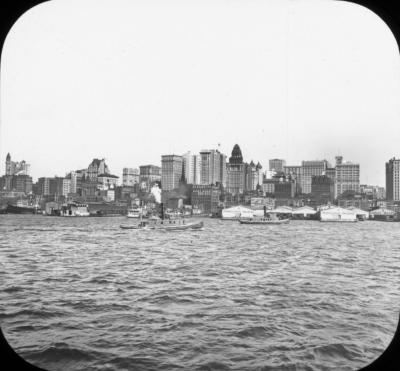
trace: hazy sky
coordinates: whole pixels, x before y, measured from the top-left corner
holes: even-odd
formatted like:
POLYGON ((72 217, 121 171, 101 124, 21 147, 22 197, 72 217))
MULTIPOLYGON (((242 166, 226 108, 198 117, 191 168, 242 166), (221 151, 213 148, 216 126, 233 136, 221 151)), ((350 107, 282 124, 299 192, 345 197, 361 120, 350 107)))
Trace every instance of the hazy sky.
POLYGON ((35 7, 23 15, 11 29, 2 52, 1 83, 0 172, 5 172, 5 155, 10 152, 14 160, 25 160, 31 164, 32 177, 62 175, 71 170, 87 167, 94 157, 104 158, 114 174, 122 176, 122 167, 137 167, 143 164, 160 164, 162 154, 192 152, 214 148, 221 142, 221 149, 229 156, 235 142, 240 145, 245 161, 260 161, 266 171, 269 158, 285 158, 288 164, 300 164, 301 160, 327 159, 334 163, 334 155, 341 154, 344 159, 361 163, 361 183, 385 185, 384 164, 392 156, 400 157, 400 69, 398 48, 392 32, 377 15, 358 5, 341 1, 223 0, 204 1, 104 0, 54 0, 35 7))

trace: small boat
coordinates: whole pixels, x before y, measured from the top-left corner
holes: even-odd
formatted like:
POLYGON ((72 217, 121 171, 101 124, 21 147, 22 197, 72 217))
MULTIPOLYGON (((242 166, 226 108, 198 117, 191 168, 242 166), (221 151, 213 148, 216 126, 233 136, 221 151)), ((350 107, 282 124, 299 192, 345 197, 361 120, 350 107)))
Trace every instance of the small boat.
POLYGON ((121 230, 122 229, 125 229, 148 230, 157 228, 153 225, 151 225, 146 221, 141 221, 139 224, 135 225, 120 225, 121 230))
POLYGON ((276 224, 285 224, 289 223, 290 219, 278 219, 260 218, 262 219, 257 219, 243 220, 239 219, 239 222, 242 224, 262 225, 264 225, 269 224, 267 225, 276 224))
POLYGON ((161 229, 169 231, 178 230, 197 229, 201 229, 204 225, 203 221, 199 221, 197 222, 187 223, 183 222, 176 224, 162 224, 157 227, 160 229, 161 229))

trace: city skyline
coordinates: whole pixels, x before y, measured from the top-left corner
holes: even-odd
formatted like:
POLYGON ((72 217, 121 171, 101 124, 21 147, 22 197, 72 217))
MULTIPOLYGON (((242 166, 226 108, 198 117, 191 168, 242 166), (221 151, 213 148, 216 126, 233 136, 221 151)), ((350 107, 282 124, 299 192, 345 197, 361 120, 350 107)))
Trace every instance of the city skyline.
POLYGON ((197 152, 205 148, 216 148, 221 143, 221 151, 228 154, 234 143, 240 143, 246 160, 260 161, 265 169, 270 158, 284 158, 288 165, 297 165, 303 160, 326 159, 332 162, 336 154, 360 164, 362 183, 384 185, 385 161, 397 153, 397 144, 400 140, 400 107, 400 67, 397 44, 388 27, 372 12, 355 4, 340 2, 254 2, 251 7, 220 1, 201 5, 194 1, 161 3, 154 1, 144 3, 120 0, 119 5, 89 1, 49 2, 33 8, 18 20, 7 37, 2 57, 0 158, 4 158, 9 151, 16 158, 29 160, 32 175, 62 175, 70 169, 84 166, 83 158, 105 157, 115 172, 142 164, 158 164, 161 153, 184 153, 191 148, 197 152), (219 26, 223 17, 224 27, 219 26))
MULTIPOLYGON (((335 167, 335 162, 337 157, 342 157, 343 163, 354 164, 359 165, 359 174, 360 184, 366 184, 384 187, 386 186, 386 179, 385 166, 388 159, 383 163, 384 172, 385 176, 381 183, 369 183, 363 180, 362 173, 363 175, 362 165, 348 158, 341 156, 336 156, 333 160, 325 158, 313 159, 304 159, 295 164, 285 162, 285 167, 289 168, 292 167, 301 167, 303 163, 312 162, 322 162, 326 161, 330 166, 335 167)), ((134 165, 128 165, 124 166, 120 169, 115 170, 112 166, 108 166, 112 169, 109 173, 117 175, 121 184, 124 176, 124 169, 133 169, 138 171, 141 166, 153 165, 154 166, 162 167, 162 156, 170 156, 172 155, 182 157, 188 154, 195 155, 199 155, 203 151, 195 152, 190 150, 183 153, 160 154, 158 162, 156 160, 154 163, 146 162, 142 164, 134 165)), ((32 164, 24 158, 25 159, 18 159, 18 163, 26 163, 29 169, 29 175, 34 179, 38 179, 42 177, 64 177, 72 171, 75 171, 86 168, 85 161, 83 160, 82 165, 75 168, 70 168, 63 172, 58 172, 56 171, 52 173, 35 175, 32 174, 32 164)), ((250 159, 243 155, 243 161, 247 163, 253 162, 262 164, 262 172, 268 178, 271 176, 270 171, 270 167, 271 161, 278 160, 286 160, 282 158, 273 158, 265 161, 265 164, 257 159, 252 158, 250 159)), ((231 151, 225 152, 217 148, 213 150, 220 151, 225 157, 225 164, 229 166, 229 155, 231 151)), ((103 156, 93 156, 92 159, 104 159, 108 164, 113 163, 103 156)), ((0 170, 0 174, 6 174, 6 166, 4 161, 0 162, 4 171, 0 170)), ((389 159, 398 157, 396 156, 392 156, 389 159)), ((9 151, 6 155, 10 155, 9 151)), ((16 158, 12 156, 14 160, 16 158)))

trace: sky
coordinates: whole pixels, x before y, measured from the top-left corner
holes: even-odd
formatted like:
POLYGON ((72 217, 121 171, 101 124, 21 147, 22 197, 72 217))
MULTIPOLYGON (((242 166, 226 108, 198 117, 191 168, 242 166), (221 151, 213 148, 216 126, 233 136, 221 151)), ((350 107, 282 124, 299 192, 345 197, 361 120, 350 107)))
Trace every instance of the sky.
POLYGON ((398 46, 390 29, 375 13, 358 5, 342 1, 226 0, 201 1, 185 0, 53 0, 33 8, 20 17, 9 32, 2 51, 0 77, 0 173, 4 175, 6 153, 10 153, 14 161, 24 160, 31 164, 30 172, 34 179, 41 176, 63 176, 69 171, 87 167, 93 158, 105 158, 112 173, 122 177, 122 168, 151 164, 160 165, 162 154, 181 154, 220 147, 229 157, 235 142, 240 145, 245 161, 260 161, 265 171, 271 158, 284 158, 288 165, 299 165, 302 160, 328 159, 333 165, 336 154, 360 165, 360 183, 385 185, 385 162, 392 157, 400 157, 400 70, 398 46))

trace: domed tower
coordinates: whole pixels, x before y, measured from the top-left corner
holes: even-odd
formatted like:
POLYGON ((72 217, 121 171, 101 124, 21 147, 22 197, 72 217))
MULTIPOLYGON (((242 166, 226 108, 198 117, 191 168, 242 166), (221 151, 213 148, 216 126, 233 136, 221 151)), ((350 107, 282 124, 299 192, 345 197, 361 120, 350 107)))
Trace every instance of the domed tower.
POLYGON ((8 153, 6 157, 6 174, 4 175, 12 175, 12 166, 11 157, 9 153, 8 153))
POLYGON ((243 158, 241 150, 238 144, 235 144, 232 151, 231 156, 229 159, 229 163, 234 164, 242 164, 243 162, 243 158))

